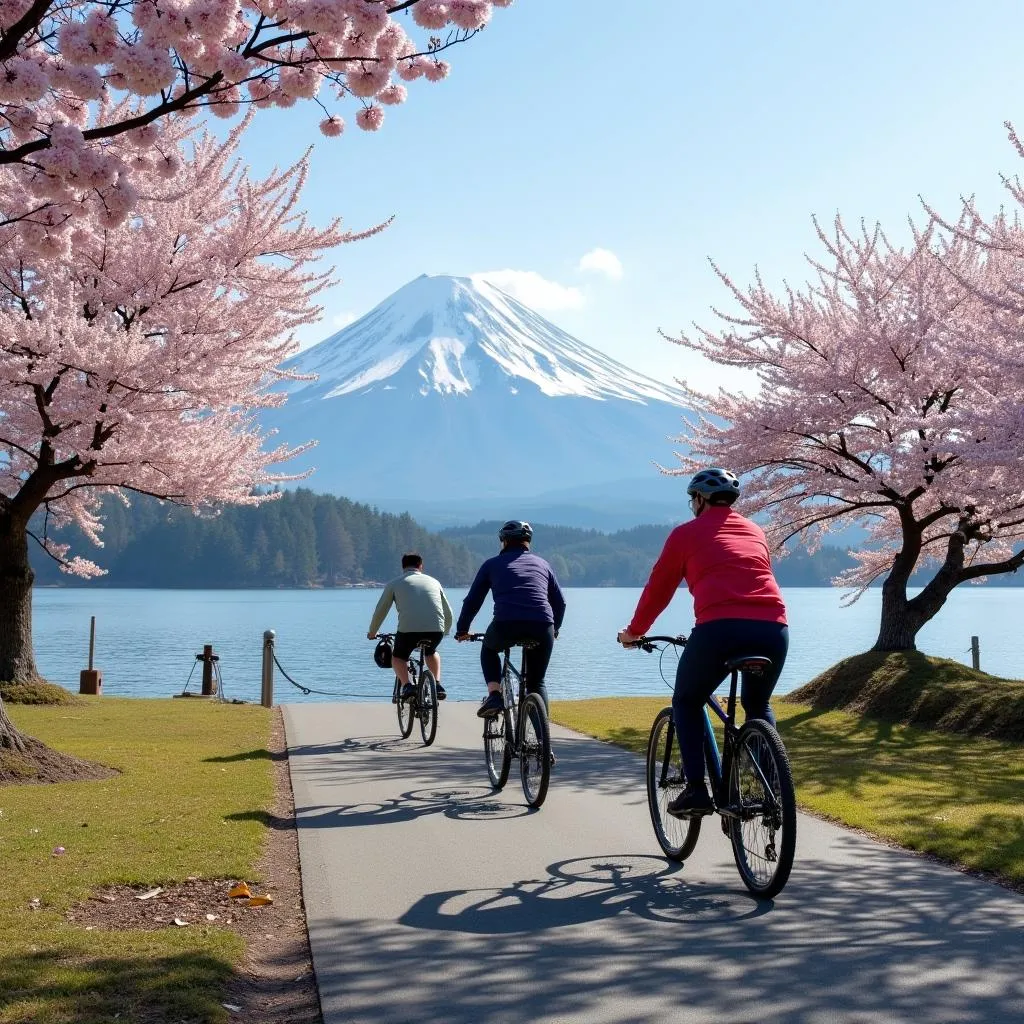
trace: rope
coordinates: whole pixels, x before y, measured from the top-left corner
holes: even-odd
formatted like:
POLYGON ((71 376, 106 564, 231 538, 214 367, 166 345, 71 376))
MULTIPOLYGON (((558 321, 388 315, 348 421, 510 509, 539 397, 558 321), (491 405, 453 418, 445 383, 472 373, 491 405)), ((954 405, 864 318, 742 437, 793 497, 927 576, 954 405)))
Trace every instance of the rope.
POLYGON ((327 691, 310 688, 299 683, 292 678, 283 667, 277 657, 276 650, 273 653, 273 659, 275 664, 286 680, 306 695, 314 694, 330 696, 357 697, 373 699, 381 699, 382 695, 379 693, 370 694, 339 691, 327 691))

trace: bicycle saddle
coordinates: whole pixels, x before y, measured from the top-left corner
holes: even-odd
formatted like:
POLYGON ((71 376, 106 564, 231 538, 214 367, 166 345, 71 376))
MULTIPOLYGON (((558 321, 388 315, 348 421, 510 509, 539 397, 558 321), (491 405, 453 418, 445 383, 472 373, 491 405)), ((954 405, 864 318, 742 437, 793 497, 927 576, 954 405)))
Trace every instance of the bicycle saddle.
POLYGON ((767 657, 753 655, 755 656, 741 656, 726 660, 725 665, 728 672, 738 671, 755 674, 761 674, 771 668, 773 662, 767 657))

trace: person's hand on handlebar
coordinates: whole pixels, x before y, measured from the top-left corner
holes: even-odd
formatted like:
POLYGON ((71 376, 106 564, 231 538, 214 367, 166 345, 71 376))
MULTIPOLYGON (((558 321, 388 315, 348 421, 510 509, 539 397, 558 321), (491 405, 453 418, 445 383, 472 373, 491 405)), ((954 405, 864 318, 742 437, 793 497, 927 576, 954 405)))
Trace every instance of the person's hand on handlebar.
POLYGON ((619 643, 625 647, 635 646, 641 638, 630 633, 627 627, 619 631, 616 638, 618 643, 619 643))
POLYGON ((471 638, 471 634, 467 633, 457 633, 455 636, 455 640, 458 642, 463 642, 467 641, 471 638))
POLYGON ((367 635, 367 639, 369 640, 373 640, 377 639, 377 634, 373 632, 368 632, 367 635))

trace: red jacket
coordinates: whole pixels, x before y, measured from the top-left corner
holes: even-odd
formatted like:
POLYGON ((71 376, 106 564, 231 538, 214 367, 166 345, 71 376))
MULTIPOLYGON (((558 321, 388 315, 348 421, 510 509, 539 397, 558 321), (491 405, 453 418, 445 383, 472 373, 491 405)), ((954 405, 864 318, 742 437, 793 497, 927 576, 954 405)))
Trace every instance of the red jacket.
POLYGON ((709 506, 696 518, 675 528, 670 534, 645 586, 628 631, 637 636, 645 634, 668 604, 684 578, 693 597, 696 624, 718 619, 734 618, 786 623, 785 605, 772 571, 768 546, 763 532, 757 525, 727 506, 709 506))

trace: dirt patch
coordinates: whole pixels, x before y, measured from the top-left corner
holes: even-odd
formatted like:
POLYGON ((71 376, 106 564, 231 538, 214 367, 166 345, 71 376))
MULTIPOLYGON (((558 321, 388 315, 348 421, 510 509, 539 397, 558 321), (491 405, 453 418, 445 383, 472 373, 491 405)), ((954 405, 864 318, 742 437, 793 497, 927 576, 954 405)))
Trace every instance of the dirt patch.
POLYGON ((23 752, 10 748, 0 748, 0 786, 16 784, 42 784, 106 779, 119 774, 116 769, 77 758, 52 749, 39 741, 22 735, 25 747, 23 752))
POLYGON ((242 1008, 237 1019, 258 1021, 262 1024, 323 1024, 308 939, 302 894, 294 810, 281 710, 275 709, 270 746, 275 783, 275 796, 266 850, 256 872, 261 881, 246 880, 253 895, 270 895, 274 903, 252 907, 244 900, 227 895, 236 880, 215 880, 196 878, 165 886, 161 892, 144 901, 136 898, 157 887, 110 886, 70 910, 67 917, 80 927, 91 929, 228 928, 240 934, 246 941, 246 953, 222 1001, 242 1008))

